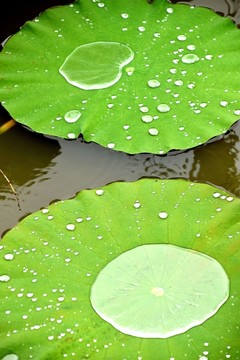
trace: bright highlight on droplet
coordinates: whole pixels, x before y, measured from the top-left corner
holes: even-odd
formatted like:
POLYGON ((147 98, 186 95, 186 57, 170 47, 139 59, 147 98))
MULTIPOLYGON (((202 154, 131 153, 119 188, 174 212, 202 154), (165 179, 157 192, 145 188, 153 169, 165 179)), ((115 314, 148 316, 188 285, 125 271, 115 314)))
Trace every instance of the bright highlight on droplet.
POLYGON ((229 294, 229 280, 227 275, 219 262, 205 254, 192 250, 168 244, 152 244, 139 246, 120 255, 105 266, 99 274, 92 286, 90 296, 91 304, 100 317, 111 324, 114 328, 128 335, 145 338, 165 338, 186 332, 191 328, 201 324, 209 318, 213 316, 228 298, 229 294))
POLYGON ((126 45, 116 42, 94 42, 79 46, 68 56, 59 70, 60 74, 71 84, 79 88, 86 90, 103 89, 111 86, 117 82, 121 78, 122 72, 122 68, 133 60, 134 54, 132 50, 126 45))

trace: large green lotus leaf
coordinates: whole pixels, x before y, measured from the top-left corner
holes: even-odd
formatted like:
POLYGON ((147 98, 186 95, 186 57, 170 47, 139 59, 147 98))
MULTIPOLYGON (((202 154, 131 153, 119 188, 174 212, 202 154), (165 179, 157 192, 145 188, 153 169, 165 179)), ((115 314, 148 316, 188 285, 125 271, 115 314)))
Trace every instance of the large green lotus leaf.
MULTIPOLYGON (((209 185, 193 183, 183 180, 142 179, 135 182, 125 182, 113 183, 102 188, 82 191, 73 198, 55 203, 25 218, 4 236, 0 249, 0 307, 1 311, 0 358, 11 360, 24 359, 45 360, 70 358, 83 359, 159 359, 163 360, 176 359, 209 359, 223 359, 228 358, 239 359, 240 275, 240 237, 239 226, 240 200, 221 190, 209 185), (178 335, 165 338, 144 338, 125 334, 100 317, 90 302, 90 292, 101 271, 114 260, 127 251, 148 244, 154 245, 167 244, 186 250, 191 249, 211 258, 223 268, 230 282, 229 297, 214 315, 200 325, 194 327, 178 335)), ((168 269, 170 280, 178 275, 182 268, 188 264, 188 258, 174 263, 169 254, 165 261, 164 268, 168 269)), ((196 277, 202 270, 193 270, 188 279, 182 279, 179 285, 187 280, 189 285, 197 286, 196 277)), ((130 276, 144 264, 136 262, 135 266, 131 264, 130 276)), ((123 306, 121 310, 126 311, 126 316, 130 319, 134 316, 129 309, 123 306)), ((160 289, 151 289, 156 296, 162 294, 160 289)), ((123 279, 115 278, 116 286, 123 279)), ((212 279, 212 286, 214 289, 216 279, 212 279)))
POLYGON ((163 154, 172 149, 183 149, 195 147, 218 135, 225 133, 238 119, 240 114, 239 89, 239 74, 240 62, 238 54, 240 46, 239 30, 231 20, 221 17, 209 9, 192 7, 185 5, 171 5, 167 0, 155 1, 150 5, 144 0, 108 0, 104 2, 83 0, 72 4, 48 9, 35 19, 24 24, 18 33, 11 37, 6 43, 0 57, 0 100, 15 120, 28 126, 37 132, 72 139, 77 138, 81 132, 87 142, 92 141, 113 149, 133 153, 147 152, 163 154))

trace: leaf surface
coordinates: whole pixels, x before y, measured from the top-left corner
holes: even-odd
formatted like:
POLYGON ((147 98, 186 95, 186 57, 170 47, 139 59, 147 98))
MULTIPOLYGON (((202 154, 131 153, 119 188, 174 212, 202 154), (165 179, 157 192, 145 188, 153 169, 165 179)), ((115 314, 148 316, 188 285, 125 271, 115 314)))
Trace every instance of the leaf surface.
MULTIPOLYGON (((1 311, 0 344, 0 358, 10 354, 15 354, 19 360, 24 359, 47 360, 68 358, 87 359, 157 359, 168 360, 172 358, 197 360, 209 353, 213 358, 222 359, 229 354, 234 360, 238 358, 240 332, 239 328, 240 304, 239 284, 240 270, 239 262, 240 250, 239 216, 240 212, 240 200, 225 192, 209 185, 193 183, 183 180, 142 179, 136 182, 124 182, 114 183, 98 189, 81 191, 73 198, 58 202, 27 217, 4 236, 0 246, 0 307, 1 311), (213 258, 223 267, 230 281, 229 297, 216 313, 201 325, 196 326, 181 334, 163 339, 145 339, 124 334, 102 319, 94 310, 90 301, 91 288, 99 272, 114 259, 123 253, 138 246, 149 244, 170 244, 183 248, 195 250, 213 258)), ((172 271, 178 272, 177 262, 172 271)))
POLYGON ((197 146, 218 135, 224 134, 239 118, 240 112, 239 91, 239 71, 240 63, 238 53, 240 46, 239 30, 231 20, 220 16, 208 9, 191 7, 186 5, 171 5, 166 1, 155 1, 151 6, 144 0, 132 2, 128 0, 107 0, 103 2, 84 0, 69 5, 51 8, 41 13, 39 17, 23 25, 19 32, 7 41, 0 55, 0 100, 15 120, 41 133, 75 140, 81 133, 87 142, 92 141, 113 149, 133 154, 146 152, 163 154, 172 149, 185 149, 197 146), (128 48, 133 56, 128 58, 118 50, 93 49, 92 54, 76 50, 96 43, 117 44, 128 48), (74 71, 79 82, 90 81, 91 86, 82 88, 67 81, 66 77, 70 78, 74 71), (68 122, 68 115, 73 111, 79 115, 72 121, 68 122), (104 88, 99 85, 99 77, 109 85, 104 88), (67 69, 67 76, 63 76, 61 69, 67 69), (119 63, 116 69, 117 60, 111 60, 119 57, 119 63), (89 80, 88 71, 94 79, 89 80), (71 59, 66 67, 66 59, 71 59), (76 57, 72 56, 75 51, 76 57))

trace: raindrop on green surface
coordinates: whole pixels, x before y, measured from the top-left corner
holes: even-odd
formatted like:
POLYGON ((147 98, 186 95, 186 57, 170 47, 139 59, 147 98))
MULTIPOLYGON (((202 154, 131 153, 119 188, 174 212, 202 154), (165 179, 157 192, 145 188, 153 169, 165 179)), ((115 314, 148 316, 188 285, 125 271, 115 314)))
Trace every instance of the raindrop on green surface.
POLYGON ((10 280, 10 276, 3 274, 5 275, 0 275, 0 282, 8 282, 10 280))
POLYGON ((153 121, 153 117, 150 115, 143 115, 141 119, 142 119, 143 122, 148 123, 152 122, 153 121))
POLYGON ((5 355, 1 360, 17 360, 20 358, 15 354, 7 354, 9 355, 5 355))
POLYGON ((69 111, 65 114, 64 119, 69 123, 73 123, 77 121, 81 116, 81 115, 80 111, 76 110, 71 110, 69 111))
POLYGON ((150 135, 154 136, 158 135, 159 131, 155 128, 150 128, 148 131, 150 135))
POLYGON ((109 87, 116 83, 121 78, 122 72, 122 68, 133 60, 134 54, 132 50, 126 45, 116 42, 94 42, 90 43, 84 44, 76 48, 66 59, 60 68, 59 71, 64 78, 71 84, 77 87, 85 90, 102 89, 109 87))
POLYGON ((182 57, 182 62, 188 64, 190 64, 195 63, 199 61, 199 57, 195 54, 189 53, 191 54, 187 54, 182 57))
POLYGON ((109 263, 101 270, 91 288, 90 298, 92 306, 99 316, 118 330, 129 335, 145 338, 166 338, 183 333, 192 328, 201 324, 214 315, 228 298, 229 294, 229 279, 220 263, 205 254, 192 250, 168 244, 152 244, 139 246, 123 253, 109 263))
POLYGON ((151 88, 156 88, 160 86, 160 82, 159 81, 155 79, 152 79, 148 81, 148 86, 151 88))
POLYGON ((170 111, 170 106, 166 104, 160 104, 157 106, 157 110, 160 112, 165 113, 170 111))

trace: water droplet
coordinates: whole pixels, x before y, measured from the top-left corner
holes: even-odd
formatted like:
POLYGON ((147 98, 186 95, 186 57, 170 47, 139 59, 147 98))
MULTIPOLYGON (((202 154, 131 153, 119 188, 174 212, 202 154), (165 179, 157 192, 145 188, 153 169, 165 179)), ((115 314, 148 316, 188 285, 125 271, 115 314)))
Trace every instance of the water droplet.
POLYGON ((96 194, 100 196, 104 194, 104 190, 102 189, 98 189, 97 191, 96 189, 96 194))
POLYGON ((188 45, 187 48, 189 50, 195 50, 196 48, 196 46, 191 44, 192 45, 188 45))
POLYGON ((181 80, 177 80, 173 83, 178 86, 182 86, 183 85, 183 81, 181 80))
POLYGON ((141 108, 140 106, 140 111, 144 113, 147 113, 149 111, 148 107, 144 106, 142 106, 141 108))
POLYGON ((228 102, 226 101, 221 101, 220 104, 222 107, 226 107, 228 104, 228 102))
POLYGON ((154 136, 158 135, 159 131, 155 128, 150 128, 148 131, 150 135, 154 136))
POLYGON ((43 214, 47 214, 49 211, 49 209, 47 208, 45 208, 41 210, 43 214))
POLYGON ((177 73, 177 69, 173 68, 171 70, 170 68, 170 73, 175 74, 177 73))
POLYGON ((113 149, 115 148, 115 143, 109 143, 107 146, 108 148, 113 149))
POLYGON ((4 259, 9 261, 14 259, 14 255, 10 253, 4 255, 4 259))
POLYGON ((121 16, 123 19, 126 19, 130 16, 126 13, 122 13, 121 16))
POLYGON ((128 46, 117 42, 107 42, 101 41, 86 44, 79 46, 68 56, 59 70, 60 74, 65 78, 67 82, 79 88, 84 90, 103 89, 111 86, 117 82, 121 78, 122 72, 122 68, 133 60, 134 54, 128 46))
POLYGON ((160 82, 156 79, 152 79, 148 81, 148 86, 152 88, 156 88, 160 86, 160 82))
POLYGON ((75 139, 76 138, 76 134, 74 133, 68 133, 67 136, 69 139, 75 139))
POLYGON ((15 354, 7 354, 9 355, 5 355, 1 360, 18 360, 19 359, 17 355, 15 354))
POLYGON ((67 224, 66 227, 66 229, 71 231, 75 230, 75 225, 73 224, 67 224))
POLYGON ((220 193, 218 192, 214 192, 213 197, 215 198, 219 198, 220 197, 220 193))
POLYGON ((136 208, 137 209, 141 207, 141 203, 138 201, 137 201, 133 204, 134 208, 136 208))
POLYGON ((205 58, 207 60, 212 60, 213 56, 211 55, 206 55, 205 58))
POLYGON ((133 75, 135 69, 133 68, 135 67, 127 67, 125 70, 128 76, 129 74, 129 76, 133 75))
POLYGON ((151 244, 138 246, 123 253, 110 262, 101 270, 91 288, 90 298, 93 308, 100 317, 122 333, 141 338, 166 338, 183 333, 194 327, 200 325, 213 316, 229 297, 229 280, 222 266, 214 259, 200 252, 168 244, 151 244), (176 263, 182 265, 176 268, 176 263), (139 314, 139 309, 145 310, 139 314))
POLYGON ((160 34, 161 33, 157 32, 155 33, 154 34, 155 39, 156 38, 160 38, 160 34))
POLYGON ((171 14, 172 12, 173 14, 174 9, 173 11, 173 8, 168 8, 166 9, 167 13, 171 14))
POLYGON ((80 111, 76 110, 71 110, 69 111, 65 114, 64 119, 69 123, 73 123, 77 121, 81 116, 81 115, 80 111))
POLYGON ((177 38, 179 41, 185 41, 187 39, 185 35, 178 35, 177 38))
POLYGON ((158 287, 154 287, 151 289, 151 293, 157 297, 165 295, 164 294, 164 289, 158 287))
POLYGON ((183 56, 181 60, 182 60, 182 62, 187 64, 191 64, 195 63, 199 61, 199 57, 195 54, 187 54, 183 56))
POLYGON ((148 123, 149 123, 153 121, 153 117, 149 115, 143 115, 141 119, 142 119, 143 122, 148 123))
POLYGON ((145 31, 145 27, 143 26, 139 26, 138 29, 140 32, 144 32, 145 31))
POLYGON ((165 113, 170 111, 170 106, 166 104, 160 104, 157 106, 157 110, 162 113, 165 113))
POLYGON ((239 116, 240 114, 240 110, 236 110, 235 109, 234 114, 239 116))
POLYGON ((164 219, 166 219, 168 217, 168 213, 164 211, 160 211, 162 212, 159 212, 159 218, 164 219))
POLYGON ((6 275, 0 275, 0 282, 8 282, 10 280, 10 276, 6 275))

